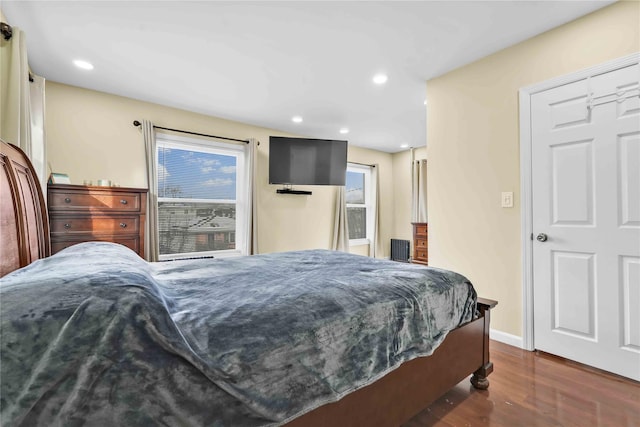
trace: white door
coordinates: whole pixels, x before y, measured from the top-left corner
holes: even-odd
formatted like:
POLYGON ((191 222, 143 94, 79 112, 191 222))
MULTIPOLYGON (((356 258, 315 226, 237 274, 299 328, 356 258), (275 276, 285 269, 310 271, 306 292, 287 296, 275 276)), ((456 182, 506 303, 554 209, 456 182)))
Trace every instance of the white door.
POLYGON ((640 68, 638 64, 531 95, 532 164, 534 332, 535 348, 640 381, 640 93, 639 88, 640 68))

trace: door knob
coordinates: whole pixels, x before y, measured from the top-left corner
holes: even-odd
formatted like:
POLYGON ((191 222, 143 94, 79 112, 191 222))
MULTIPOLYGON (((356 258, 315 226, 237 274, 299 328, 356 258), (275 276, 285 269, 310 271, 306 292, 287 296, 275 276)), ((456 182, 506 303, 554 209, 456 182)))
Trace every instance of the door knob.
POLYGON ((548 240, 548 236, 544 233, 539 233, 536 238, 539 242, 546 242, 548 240))

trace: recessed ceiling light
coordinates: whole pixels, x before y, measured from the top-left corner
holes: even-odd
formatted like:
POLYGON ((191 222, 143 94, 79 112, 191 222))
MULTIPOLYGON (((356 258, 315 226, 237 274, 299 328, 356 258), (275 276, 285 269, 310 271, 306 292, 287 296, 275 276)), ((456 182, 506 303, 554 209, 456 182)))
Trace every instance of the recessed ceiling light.
POLYGON ((400 147, 403 148, 408 148, 409 146, 409 144, 405 143, 403 144, 401 144, 400 147))
POLYGON ((427 105, 427 101, 425 98, 424 103, 425 107, 427 105))
POLYGON ((387 82, 388 78, 388 76, 384 74, 378 74, 373 77, 373 82, 376 84, 381 85, 387 82))
POLYGON ((292 116, 292 121, 296 123, 301 123, 303 120, 304 119, 300 116, 294 116, 293 118, 292 116))
POLYGON ((349 133, 349 129, 347 128, 341 128, 339 131, 340 134, 345 134, 349 133))
POLYGON ((80 60, 74 60, 73 63, 76 67, 86 70, 90 70, 94 69, 94 66, 90 63, 88 61, 80 60))

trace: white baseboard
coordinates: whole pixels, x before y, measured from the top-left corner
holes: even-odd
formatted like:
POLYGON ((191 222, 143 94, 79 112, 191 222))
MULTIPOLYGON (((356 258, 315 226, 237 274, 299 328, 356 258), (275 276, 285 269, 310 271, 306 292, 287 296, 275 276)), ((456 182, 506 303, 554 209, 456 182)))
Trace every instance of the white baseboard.
POLYGON ((506 344, 520 348, 523 348, 523 341, 522 337, 514 335, 493 329, 490 329, 490 339, 506 344))

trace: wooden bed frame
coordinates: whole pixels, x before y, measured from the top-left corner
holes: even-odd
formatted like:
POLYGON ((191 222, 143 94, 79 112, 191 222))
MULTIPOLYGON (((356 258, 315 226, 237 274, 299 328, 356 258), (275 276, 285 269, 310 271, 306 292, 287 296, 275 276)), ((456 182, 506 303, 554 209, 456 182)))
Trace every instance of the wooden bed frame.
MULTIPOLYGON (((485 389, 490 385, 486 377, 494 370, 489 358, 489 333, 490 311, 498 302, 478 298, 478 317, 450 332, 444 341, 431 356, 418 358, 405 363, 395 370, 375 382, 344 397, 339 401, 321 406, 289 422, 288 427, 308 427, 335 426, 348 427, 371 426, 397 426, 406 422, 467 376, 472 375, 471 382, 477 389, 485 389)), ((2 169, 0 180, 0 232, 1 276, 50 254, 49 231, 46 206, 38 180, 30 161, 20 149, 1 141, 0 162, 2 169)))
POLYGON ((50 255, 50 248, 48 218, 42 191, 38 182, 38 178, 30 161, 22 150, 1 140, 0 165, 2 169, 0 178, 0 277, 14 270, 25 266, 36 260, 50 255))

